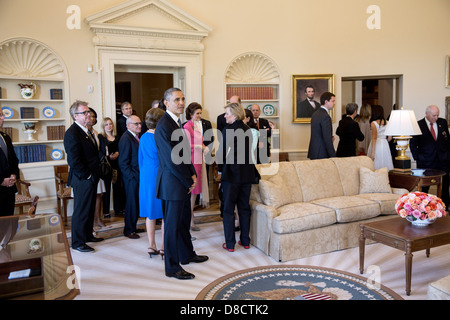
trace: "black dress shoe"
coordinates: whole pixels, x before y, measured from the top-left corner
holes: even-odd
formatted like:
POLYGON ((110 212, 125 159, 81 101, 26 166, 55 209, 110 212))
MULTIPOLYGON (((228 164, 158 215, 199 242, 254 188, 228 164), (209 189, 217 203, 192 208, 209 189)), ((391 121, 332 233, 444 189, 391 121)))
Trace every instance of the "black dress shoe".
POLYGON ((189 262, 197 263, 201 263, 206 261, 210 258, 208 256, 200 255, 196 255, 187 261, 180 264, 185 265, 191 263, 189 262))
POLYGON ((91 252, 95 251, 95 249, 85 244, 84 245, 80 245, 82 246, 71 248, 74 250, 81 252, 91 252))
POLYGON ((131 239, 139 239, 140 237, 137 233, 133 232, 134 233, 126 234, 125 236, 131 239))
POLYGON ((137 228, 135 231, 135 233, 141 233, 146 232, 146 230, 141 228, 137 228))
POLYGON ((87 239, 87 242, 100 242, 104 240, 104 238, 90 237, 92 238, 87 239))
POLYGON ((195 278, 195 275, 186 271, 183 269, 182 269, 175 273, 167 273, 166 271, 166 276, 169 277, 173 277, 180 280, 187 280, 195 278))

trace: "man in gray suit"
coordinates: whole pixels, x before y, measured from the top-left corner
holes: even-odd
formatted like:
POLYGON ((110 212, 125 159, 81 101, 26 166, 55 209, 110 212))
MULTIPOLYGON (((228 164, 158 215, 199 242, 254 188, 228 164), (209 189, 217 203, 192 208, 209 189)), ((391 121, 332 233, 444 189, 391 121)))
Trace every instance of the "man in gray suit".
POLYGON ((314 112, 311 118, 311 135, 308 153, 308 158, 312 160, 317 159, 336 157, 336 155, 333 144, 334 138, 332 132, 332 122, 328 112, 334 108, 335 104, 335 94, 328 92, 326 92, 321 95, 320 101, 322 106, 315 112, 314 112))

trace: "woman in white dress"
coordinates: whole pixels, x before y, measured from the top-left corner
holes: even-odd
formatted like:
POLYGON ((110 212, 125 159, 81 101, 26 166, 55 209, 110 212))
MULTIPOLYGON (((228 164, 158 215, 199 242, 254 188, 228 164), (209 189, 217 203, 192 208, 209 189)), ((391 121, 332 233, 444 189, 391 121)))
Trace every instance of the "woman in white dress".
POLYGON ((393 137, 386 137, 385 133, 387 122, 384 117, 384 111, 382 106, 378 105, 373 105, 371 110, 372 114, 371 119, 371 136, 372 138, 369 146, 369 150, 368 155, 373 159, 374 163, 375 170, 386 167, 390 170, 394 169, 390 150, 388 141, 390 141, 393 137))

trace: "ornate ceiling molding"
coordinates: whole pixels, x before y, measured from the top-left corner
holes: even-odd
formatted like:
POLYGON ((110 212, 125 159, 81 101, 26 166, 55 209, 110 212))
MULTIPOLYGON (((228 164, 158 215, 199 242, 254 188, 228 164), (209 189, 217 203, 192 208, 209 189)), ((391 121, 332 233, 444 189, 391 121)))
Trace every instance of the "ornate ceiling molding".
POLYGON ((182 10, 176 7, 165 0, 132 0, 122 4, 87 17, 86 21, 95 35, 93 41, 96 46, 102 46, 136 48, 151 49, 195 51, 203 51, 204 48, 201 42, 208 34, 211 30, 211 28, 182 10))
POLYGON ((263 54, 255 52, 248 52, 240 55, 231 62, 226 71, 225 80, 228 83, 279 83, 280 79, 280 73, 278 68, 272 59, 263 54))
POLYGON ((14 38, 0 43, 0 75, 11 77, 36 78, 44 78, 65 79, 65 70, 62 63, 56 54, 48 47, 37 40, 25 38, 14 38))

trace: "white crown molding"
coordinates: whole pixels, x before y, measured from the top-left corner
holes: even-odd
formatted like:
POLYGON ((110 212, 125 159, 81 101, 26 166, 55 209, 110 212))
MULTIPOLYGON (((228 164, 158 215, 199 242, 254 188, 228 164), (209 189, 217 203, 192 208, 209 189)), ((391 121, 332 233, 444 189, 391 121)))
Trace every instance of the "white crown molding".
POLYGON ((211 30, 211 28, 187 13, 171 4, 165 0, 131 0, 119 5, 105 10, 87 17, 86 21, 91 29, 95 34, 93 41, 96 46, 128 47, 134 48, 172 50, 203 51, 204 48, 201 42, 208 34, 211 30), (164 28, 157 25, 152 25, 155 17, 164 22, 164 28), (141 25, 134 22, 135 21, 140 21, 141 25))

